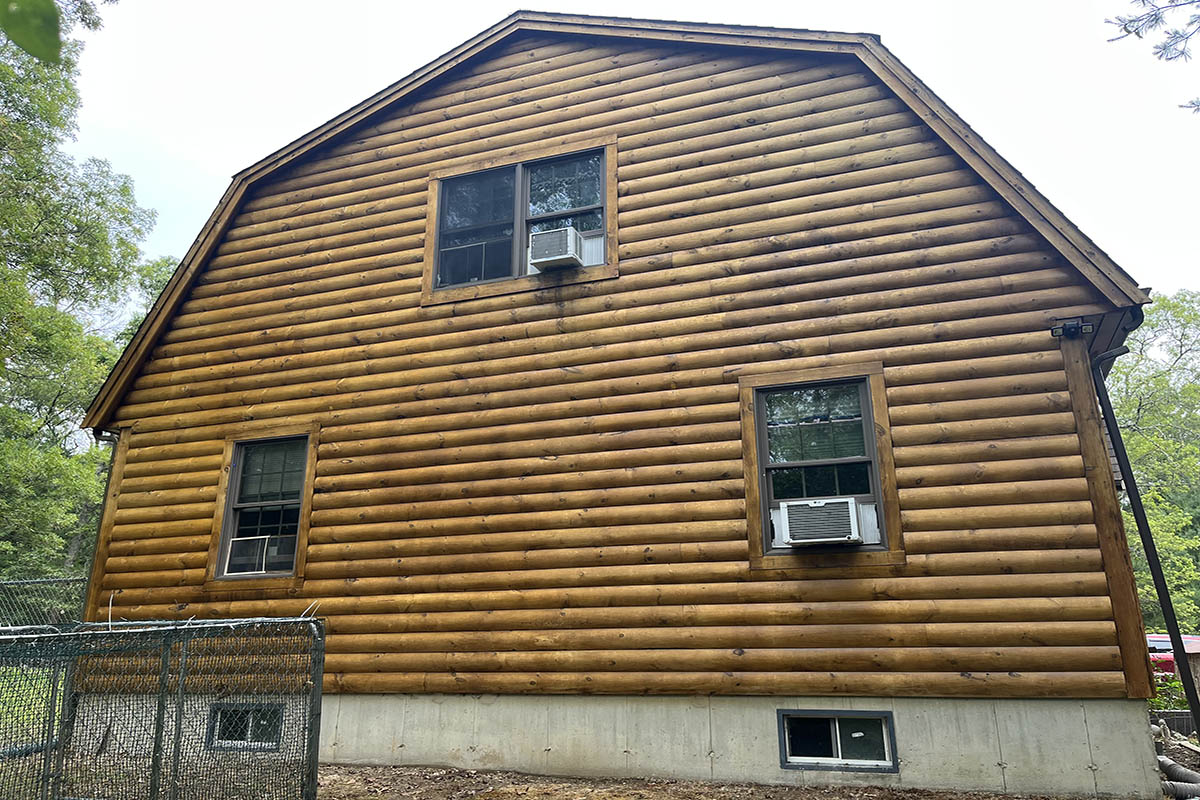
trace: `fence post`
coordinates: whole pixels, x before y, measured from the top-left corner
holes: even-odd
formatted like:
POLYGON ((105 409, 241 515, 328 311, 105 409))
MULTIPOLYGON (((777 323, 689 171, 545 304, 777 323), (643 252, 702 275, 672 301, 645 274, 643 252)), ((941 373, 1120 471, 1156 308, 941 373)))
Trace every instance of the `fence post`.
POLYGON ((313 637, 310 676, 311 683, 309 725, 307 740, 306 784, 303 791, 304 800, 316 800, 318 784, 319 748, 322 696, 323 668, 325 652, 324 624, 319 620, 314 619, 310 621, 313 637))
POLYGON ((162 751, 165 723, 166 699, 169 687, 170 669, 170 653, 172 642, 172 636, 168 633, 163 633, 161 644, 162 651, 160 668, 158 697, 155 723, 149 791, 148 800, 158 800, 160 791, 162 760, 162 751))
POLYGON ((180 782, 179 775, 182 745, 182 731, 184 711, 186 666, 188 651, 190 640, 185 638, 181 640, 177 673, 177 683, 173 743, 173 754, 170 778, 170 787, 169 796, 170 800, 177 800, 180 782))
POLYGON ((43 798, 51 798, 51 786, 53 778, 51 766, 55 748, 54 743, 57 715, 58 696, 60 673, 60 666, 57 658, 53 663, 51 674, 50 701, 47 709, 46 722, 43 734, 44 739, 42 745, 42 784, 38 794, 43 798))

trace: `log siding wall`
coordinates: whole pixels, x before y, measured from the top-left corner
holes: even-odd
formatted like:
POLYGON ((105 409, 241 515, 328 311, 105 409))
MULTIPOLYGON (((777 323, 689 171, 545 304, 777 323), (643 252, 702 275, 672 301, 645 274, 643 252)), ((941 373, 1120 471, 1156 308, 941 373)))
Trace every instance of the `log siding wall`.
POLYGON ((365 127, 341 137, 251 192, 117 412, 124 452, 100 545, 102 577, 90 614, 128 618, 300 614, 315 601, 328 624, 327 689, 354 692, 677 692, 1124 697, 1128 690, 1062 351, 1048 332, 1054 319, 1114 310, 857 59, 523 33, 365 127), (907 560, 899 565, 806 574, 749 569, 738 400, 739 376, 865 361, 883 362, 907 560), (421 307, 427 175, 461 163, 609 134, 617 138, 619 278, 421 307), (299 588, 204 588, 225 439, 285 425, 320 425, 305 579, 299 588))

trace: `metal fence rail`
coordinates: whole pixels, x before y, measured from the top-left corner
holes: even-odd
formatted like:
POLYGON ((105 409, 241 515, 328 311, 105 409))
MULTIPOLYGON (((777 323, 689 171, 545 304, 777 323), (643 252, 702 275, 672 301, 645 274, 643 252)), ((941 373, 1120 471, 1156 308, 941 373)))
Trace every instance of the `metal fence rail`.
POLYGON ((82 618, 87 582, 87 578, 54 578, 46 579, 0 581, 0 627, 42 626, 47 625, 57 626, 75 623, 82 618))
POLYGON ((52 633, 36 628, 0 630, 0 796, 6 800, 217 800, 314 800, 315 794, 324 643, 323 625, 314 619, 258 619, 179 624, 170 622, 77 624, 52 633))

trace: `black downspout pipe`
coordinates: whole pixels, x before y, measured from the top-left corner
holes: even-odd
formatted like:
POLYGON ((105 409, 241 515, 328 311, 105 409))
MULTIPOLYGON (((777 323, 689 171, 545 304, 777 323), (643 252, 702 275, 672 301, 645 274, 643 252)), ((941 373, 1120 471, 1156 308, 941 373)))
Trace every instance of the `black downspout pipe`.
POLYGON ((1200 732, 1200 704, 1195 681, 1183 642, 1176 615, 1134 475, 1115 417, 1102 370, 1106 364, 1130 351, 1123 346, 1097 355, 1092 361, 1093 377, 1104 420, 1118 463, 1154 584, 1158 601, 1165 620, 1175 656, 1175 663, 1180 676, 1196 730, 1200 732))

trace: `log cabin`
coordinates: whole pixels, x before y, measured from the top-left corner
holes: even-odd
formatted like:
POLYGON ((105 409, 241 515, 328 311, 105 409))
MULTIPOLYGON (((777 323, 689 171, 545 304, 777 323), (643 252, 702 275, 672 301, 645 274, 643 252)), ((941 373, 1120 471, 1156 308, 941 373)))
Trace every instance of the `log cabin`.
POLYGON ((1135 328, 1148 295, 871 35, 518 12, 237 175, 95 400, 83 425, 117 441, 86 611, 90 620, 286 616, 313 610, 328 626, 322 753, 330 761, 507 768, 536 772, 1158 796, 1146 714, 1150 669, 1122 520, 1099 419, 1089 360, 1135 328))

